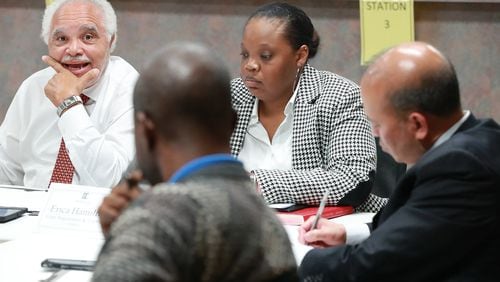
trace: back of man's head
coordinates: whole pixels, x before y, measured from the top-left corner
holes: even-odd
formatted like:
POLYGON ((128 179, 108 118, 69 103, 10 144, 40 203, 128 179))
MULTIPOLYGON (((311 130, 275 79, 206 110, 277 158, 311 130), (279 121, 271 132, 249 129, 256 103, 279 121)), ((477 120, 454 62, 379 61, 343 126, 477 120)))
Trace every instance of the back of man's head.
POLYGON ((420 42, 414 42, 399 45, 393 48, 383 54, 370 66, 365 75, 370 78, 377 77, 378 79, 385 80, 388 85, 388 90, 386 94, 393 108, 398 114, 405 115, 411 111, 415 111, 439 117, 447 117, 461 111, 460 97, 458 80, 453 66, 449 60, 440 52, 432 46, 426 43, 420 42))
POLYGON ((230 83, 230 76, 222 60, 207 48, 199 44, 187 42, 177 42, 167 46, 151 57, 144 68, 136 85, 134 96, 134 106, 136 112, 143 112, 155 125, 157 132, 163 139, 188 145, 199 146, 206 144, 214 144, 220 146, 229 146, 229 138, 234 128, 235 116, 231 106, 230 83))
POLYGON ((431 148, 436 140, 454 124, 460 120, 463 114, 461 109, 458 82, 453 66, 445 56, 431 45, 421 42, 411 42, 402 44, 392 48, 377 58, 364 74, 361 83, 361 93, 364 103, 365 112, 374 125, 372 129, 375 136, 380 137, 380 146, 397 161, 413 165, 425 152, 431 148))

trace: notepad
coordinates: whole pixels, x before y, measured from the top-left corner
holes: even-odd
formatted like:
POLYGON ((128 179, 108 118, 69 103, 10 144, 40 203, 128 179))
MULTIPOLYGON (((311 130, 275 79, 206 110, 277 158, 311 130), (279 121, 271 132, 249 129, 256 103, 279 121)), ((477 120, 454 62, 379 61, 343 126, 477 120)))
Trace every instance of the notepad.
MULTIPOLYGON (((310 216, 315 216, 318 209, 317 205, 316 206, 308 207, 294 211, 290 212, 278 212, 276 213, 281 222, 286 225, 300 225, 306 221, 310 216)), ((350 214, 354 212, 354 208, 351 206, 326 206, 323 212, 322 217, 328 219, 350 214)))

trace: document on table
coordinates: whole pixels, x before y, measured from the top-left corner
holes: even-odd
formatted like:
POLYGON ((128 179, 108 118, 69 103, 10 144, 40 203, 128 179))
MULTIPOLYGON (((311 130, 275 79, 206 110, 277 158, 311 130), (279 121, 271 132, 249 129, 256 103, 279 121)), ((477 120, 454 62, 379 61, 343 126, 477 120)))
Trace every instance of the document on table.
POLYGON ((6 188, 2 185, 0 188, 0 206, 22 207, 26 207, 30 211, 39 211, 45 206, 45 202, 47 198, 48 193, 44 190, 32 190, 16 189, 6 188))
POLYGON ((28 191, 45 191, 48 189, 46 188, 41 188, 31 187, 15 185, 1 184, 0 185, 0 189, 14 189, 28 191))

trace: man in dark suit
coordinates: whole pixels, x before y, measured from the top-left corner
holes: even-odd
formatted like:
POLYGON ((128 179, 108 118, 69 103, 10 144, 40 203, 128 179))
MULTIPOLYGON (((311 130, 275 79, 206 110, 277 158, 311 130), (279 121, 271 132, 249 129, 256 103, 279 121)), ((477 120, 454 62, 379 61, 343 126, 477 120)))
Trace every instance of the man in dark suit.
POLYGON ((304 257, 298 274, 306 281, 500 281, 500 216, 500 126, 493 120, 478 120, 469 111, 461 111, 458 82, 452 64, 436 48, 421 42, 413 42, 392 48, 376 60, 362 77, 361 87, 366 113, 372 123, 374 135, 380 138, 381 147, 399 162, 405 163, 411 167, 399 182, 386 207, 374 217, 371 230, 357 243, 349 244, 352 228, 321 219, 316 229, 311 230, 311 221, 306 222, 301 228, 299 238, 302 242, 324 248, 313 249, 304 257))

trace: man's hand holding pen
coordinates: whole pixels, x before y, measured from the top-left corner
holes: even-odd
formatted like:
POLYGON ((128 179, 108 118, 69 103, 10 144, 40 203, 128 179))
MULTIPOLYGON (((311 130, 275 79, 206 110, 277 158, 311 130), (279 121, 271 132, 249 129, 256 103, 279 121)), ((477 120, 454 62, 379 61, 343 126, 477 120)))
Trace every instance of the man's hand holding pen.
POLYGON ((312 246, 318 248, 330 247, 333 246, 342 245, 346 243, 346 231, 343 225, 328 220, 324 218, 321 218, 318 220, 316 228, 312 228, 315 218, 311 217, 299 227, 299 242, 303 244, 312 246))
POLYGON ((139 183, 142 179, 142 173, 138 170, 134 170, 127 175, 119 184, 112 189, 111 193, 104 198, 98 210, 100 223, 104 236, 107 237, 112 224, 127 207, 134 200, 143 192, 139 187, 139 183))
POLYGON ((346 231, 343 225, 328 221, 327 219, 321 218, 323 212, 327 202, 330 190, 328 189, 324 194, 319 206, 318 210, 315 216, 310 218, 299 227, 299 242, 308 245, 319 248, 323 247, 327 247, 345 244, 346 240, 346 231))

